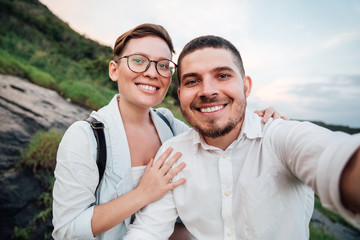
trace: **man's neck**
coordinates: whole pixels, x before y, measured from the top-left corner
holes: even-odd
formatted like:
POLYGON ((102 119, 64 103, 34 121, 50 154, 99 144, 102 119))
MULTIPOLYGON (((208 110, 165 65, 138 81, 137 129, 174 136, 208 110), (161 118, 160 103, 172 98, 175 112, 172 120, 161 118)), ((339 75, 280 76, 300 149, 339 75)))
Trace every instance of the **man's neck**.
POLYGON ((208 145, 213 146, 219 148, 223 150, 226 150, 229 145, 237 139, 241 131, 242 125, 243 125, 243 121, 240 123, 226 135, 214 138, 202 136, 204 137, 204 139, 208 145))

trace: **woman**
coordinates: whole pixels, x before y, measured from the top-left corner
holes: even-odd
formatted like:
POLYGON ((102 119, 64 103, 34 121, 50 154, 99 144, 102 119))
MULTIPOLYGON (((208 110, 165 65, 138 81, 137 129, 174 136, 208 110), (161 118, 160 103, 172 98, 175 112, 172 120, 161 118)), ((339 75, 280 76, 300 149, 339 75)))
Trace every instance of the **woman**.
MULTIPOLYGON (((164 165, 165 160, 170 154, 171 148, 154 163, 153 159, 158 149, 163 142, 173 136, 170 127, 150 108, 160 103, 164 98, 175 70, 175 65, 171 60, 174 50, 171 38, 162 26, 151 24, 143 24, 123 34, 117 39, 114 49, 114 58, 109 65, 109 77, 118 83, 119 94, 114 97, 109 104, 98 111, 91 112, 91 116, 104 123, 107 149, 107 161, 104 175, 98 187, 98 169, 96 163, 96 141, 93 133, 88 123, 84 121, 75 122, 66 132, 59 146, 55 174, 56 179, 53 192, 53 222, 54 228, 53 235, 54 239, 96 239, 122 239, 127 230, 132 214, 148 204, 159 199, 168 191, 184 183, 185 179, 174 182, 169 181, 186 166, 182 165, 172 170, 171 165, 180 157, 181 153, 177 153, 164 165)), ((167 118, 175 135, 188 130, 185 124, 174 118, 170 111, 166 109, 158 109, 167 118)), ((270 109, 270 116, 274 111, 270 109)))

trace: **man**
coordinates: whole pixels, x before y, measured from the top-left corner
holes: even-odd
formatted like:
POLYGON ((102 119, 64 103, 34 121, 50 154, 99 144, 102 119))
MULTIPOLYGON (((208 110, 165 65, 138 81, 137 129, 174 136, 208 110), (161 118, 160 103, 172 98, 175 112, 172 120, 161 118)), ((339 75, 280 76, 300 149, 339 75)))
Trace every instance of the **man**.
POLYGON ((314 191, 318 194, 324 206, 340 214, 355 226, 360 227, 360 134, 354 135, 331 131, 306 122, 275 120, 263 124, 259 118, 246 108, 246 99, 250 94, 252 83, 250 77, 245 74, 240 54, 234 46, 226 40, 216 36, 205 36, 193 40, 186 45, 179 57, 178 76, 180 83, 178 94, 183 115, 194 128, 164 143, 158 153, 164 152, 167 147, 172 146, 175 152, 182 152, 181 160, 188 166, 175 178, 187 178, 186 183, 166 195, 160 200, 147 206, 139 212, 125 239, 167 239, 172 232, 174 223, 178 214, 191 234, 191 239, 309 239, 308 225, 312 215, 314 191))

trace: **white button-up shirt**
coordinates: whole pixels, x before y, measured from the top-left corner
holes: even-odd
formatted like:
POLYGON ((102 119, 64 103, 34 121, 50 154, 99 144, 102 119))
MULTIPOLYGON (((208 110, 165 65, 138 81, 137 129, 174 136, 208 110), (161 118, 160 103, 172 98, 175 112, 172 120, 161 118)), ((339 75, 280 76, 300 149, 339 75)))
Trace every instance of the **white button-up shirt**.
POLYGON ((136 220, 130 227, 125 239, 167 239, 172 232, 175 220, 178 214, 191 234, 190 239, 270 239, 309 239, 308 225, 312 215, 314 191, 318 193, 324 205, 339 213, 360 228, 360 217, 346 210, 341 204, 338 187, 341 172, 347 161, 360 145, 360 134, 352 136, 344 133, 336 133, 309 123, 292 121, 275 120, 263 125, 260 118, 251 112, 247 111, 241 134, 225 151, 207 144, 194 129, 169 140, 158 150, 160 155, 169 145, 174 148, 174 153, 180 151, 184 155, 179 159, 187 164, 186 168, 176 176, 174 180, 184 177, 187 179, 186 183, 170 192, 157 202, 149 205, 136 214, 136 220))
MULTIPOLYGON (((53 195, 53 220, 54 230, 52 235, 54 239, 94 239, 109 240, 122 239, 125 234, 130 223, 130 217, 107 231, 93 238, 91 226, 91 221, 93 214, 95 204, 103 204, 119 197, 127 192, 131 191, 134 187, 131 165, 130 151, 128 147, 127 139, 120 112, 118 109, 118 101, 119 95, 115 95, 109 104, 98 111, 91 112, 91 116, 104 123, 107 154, 106 168, 95 197, 95 192, 99 178, 98 168, 96 164, 97 146, 93 131, 88 123, 84 121, 79 121, 72 124, 66 132, 59 146, 57 157, 57 163, 55 171, 56 180, 54 184, 53 195)), ((169 127, 151 108, 150 113, 161 142, 164 142, 173 136, 169 127)), ((169 110, 165 109, 158 109, 167 119, 175 135, 187 130, 188 128, 184 123, 174 118, 169 110)))

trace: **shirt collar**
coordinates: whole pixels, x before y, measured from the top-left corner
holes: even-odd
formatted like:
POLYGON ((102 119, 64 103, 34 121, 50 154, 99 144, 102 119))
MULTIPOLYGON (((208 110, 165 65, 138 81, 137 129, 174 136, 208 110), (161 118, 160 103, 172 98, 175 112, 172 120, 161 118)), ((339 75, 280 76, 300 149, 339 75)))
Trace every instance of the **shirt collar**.
POLYGON ((255 114, 253 110, 246 108, 245 117, 242 127, 242 129, 239 135, 238 139, 242 138, 244 136, 250 139, 262 138, 263 136, 263 128, 264 124, 261 122, 262 118, 255 114))

